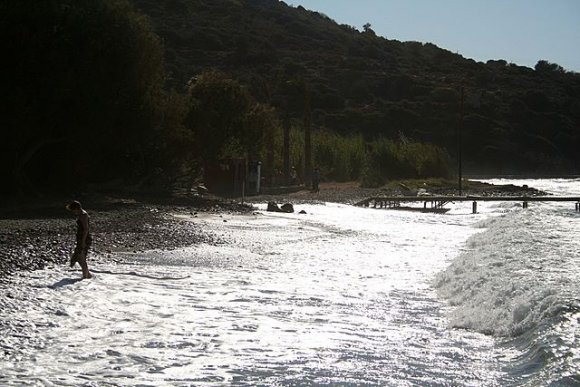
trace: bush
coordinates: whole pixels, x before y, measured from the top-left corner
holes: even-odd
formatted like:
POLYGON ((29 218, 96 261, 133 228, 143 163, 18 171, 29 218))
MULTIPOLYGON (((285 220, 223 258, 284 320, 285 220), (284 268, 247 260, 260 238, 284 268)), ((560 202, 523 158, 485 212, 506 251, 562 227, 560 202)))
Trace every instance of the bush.
POLYGON ((365 151, 365 145, 361 136, 354 136, 350 137, 342 136, 326 131, 321 131, 313 133, 313 158, 314 164, 322 168, 327 178, 337 181, 347 181, 356 180, 360 178, 366 160, 365 151))
POLYGON ((437 146, 430 144, 416 142, 402 137, 398 142, 392 140, 384 139, 378 139, 368 144, 367 149, 365 168, 364 172, 361 177, 361 181, 364 186, 373 187, 381 185, 388 179, 414 178, 445 177, 449 176, 449 158, 446 152, 437 146))

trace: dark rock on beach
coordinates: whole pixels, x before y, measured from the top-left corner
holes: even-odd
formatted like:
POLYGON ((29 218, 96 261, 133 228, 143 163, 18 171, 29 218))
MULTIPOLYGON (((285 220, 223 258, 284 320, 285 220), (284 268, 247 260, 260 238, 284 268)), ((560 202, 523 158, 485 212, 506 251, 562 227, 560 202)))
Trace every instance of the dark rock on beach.
POLYGON ((270 201, 267 205, 267 211, 270 212, 281 212, 281 210, 277 203, 276 202, 270 201))
POLYGON ((267 205, 267 211, 272 212, 277 212, 292 213, 294 212, 294 208, 292 204, 290 203, 286 203, 280 206, 275 202, 271 201, 269 201, 267 205))
POLYGON ((292 204, 290 203, 286 203, 281 206, 282 213, 283 212, 288 213, 292 213, 294 212, 294 208, 292 204))

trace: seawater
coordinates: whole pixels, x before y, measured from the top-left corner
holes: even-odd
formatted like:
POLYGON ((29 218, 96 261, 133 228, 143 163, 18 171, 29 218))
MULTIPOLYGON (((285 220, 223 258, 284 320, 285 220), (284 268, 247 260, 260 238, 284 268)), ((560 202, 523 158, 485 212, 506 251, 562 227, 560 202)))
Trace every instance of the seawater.
MULTIPOLYGON (((497 338, 498 346, 505 350, 502 369, 509 375, 507 380, 522 385, 580 386, 580 256, 579 251, 580 213, 574 211, 575 202, 531 203, 529 208, 523 211, 511 211, 479 221, 475 226, 486 230, 468 239, 465 249, 444 272, 437 275, 436 284, 441 295, 449 300, 455 308, 450 315, 451 326, 482 332, 497 338)), ((580 179, 527 180, 491 180, 498 184, 529 185, 554 195, 580 197, 580 179)))
MULTIPOLYGON (((479 202, 477 214, 471 214, 471 203, 450 203, 451 212, 441 215, 355 207, 336 204, 295 206, 307 214, 267 213, 262 205, 255 215, 229 215, 186 218, 229 241, 219 246, 199 245, 177 250, 115 255, 109 259, 93 259, 95 279, 78 281, 79 272, 61 266, 42 271, 19 274, 0 283, 0 386, 194 386, 233 385, 246 386, 371 385, 394 386, 569 386, 580 385, 580 328, 578 235, 580 215, 574 211, 574 203, 532 203, 524 210, 519 202, 479 202)), ((580 180, 495 181, 528 185, 556 194, 580 196, 580 180)))

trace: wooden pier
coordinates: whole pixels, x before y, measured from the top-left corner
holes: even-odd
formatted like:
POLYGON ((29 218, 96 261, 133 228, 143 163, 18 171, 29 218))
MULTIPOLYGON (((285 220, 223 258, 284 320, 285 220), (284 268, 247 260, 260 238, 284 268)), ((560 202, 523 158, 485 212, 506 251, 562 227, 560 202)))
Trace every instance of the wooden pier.
POLYGON ((575 202, 575 211, 580 212, 580 197, 558 196, 460 196, 434 196, 426 195, 422 196, 391 196, 371 197, 354 204, 357 206, 392 209, 418 211, 423 212, 444 213, 450 210, 444 207, 447 203, 472 201, 472 213, 477 213, 477 202, 482 201, 495 201, 497 202, 510 201, 522 202, 522 208, 528 208, 529 202, 575 202), (407 203, 423 203, 422 207, 401 205, 407 203))

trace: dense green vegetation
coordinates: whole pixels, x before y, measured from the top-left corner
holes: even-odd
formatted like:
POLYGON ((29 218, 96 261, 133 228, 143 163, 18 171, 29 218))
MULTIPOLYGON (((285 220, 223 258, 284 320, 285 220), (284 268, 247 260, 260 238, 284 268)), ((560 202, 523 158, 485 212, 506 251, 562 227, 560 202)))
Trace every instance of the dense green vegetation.
POLYGON ((1 62, 0 171, 3 192, 31 192, 82 187, 85 183, 99 183, 115 180, 168 187, 181 176, 191 180, 206 162, 226 157, 243 157, 263 161, 266 175, 294 164, 303 176, 314 165, 319 165, 326 179, 359 180, 368 185, 382 184, 386 179, 446 176, 456 168, 459 130, 467 173, 576 173, 580 164, 580 76, 543 59, 532 69, 509 64, 501 60, 477 63, 428 43, 400 42, 376 36, 369 24, 361 32, 352 26, 339 25, 324 15, 274 0, 10 0, 0 2, 0 47, 6 59, 1 62), (287 163, 283 153, 285 136, 290 139, 287 163), (312 159, 305 157, 304 148, 311 144, 312 159))
POLYGON ((63 185, 80 185, 84 182, 130 176, 151 166, 147 156, 154 145, 162 113, 163 60, 159 38, 151 30, 147 20, 126 1, 107 0, 7 1, 0 4, 0 49, 5 55, 0 67, 1 103, 0 125, 1 131, 0 173, 5 190, 42 190, 63 185))
MULTIPOLYGON (((355 27, 338 24, 324 15, 300 7, 294 8, 276 0, 165 0, 132 0, 151 20, 154 28, 164 40, 168 87, 178 90, 194 75, 208 68, 218 68, 244 84, 258 101, 283 109, 286 104, 300 105, 308 100, 312 114, 313 131, 326 130, 346 136, 360 135, 367 139, 387 138, 394 141, 402 135, 415 141, 432 143, 447 150, 456 164, 457 156, 457 131, 460 119, 461 89, 465 94, 462 125, 463 164, 469 173, 578 173, 580 157, 576 150, 580 144, 580 75, 566 71, 556 64, 540 59, 534 69, 515 65, 500 59, 481 64, 428 43, 395 41, 376 36, 370 25, 355 27), (289 93, 284 83, 297 80, 304 85, 302 93, 289 93)), ((303 122, 302 112, 295 107, 289 111, 296 123, 303 122)))

